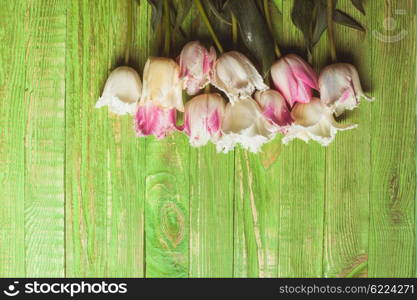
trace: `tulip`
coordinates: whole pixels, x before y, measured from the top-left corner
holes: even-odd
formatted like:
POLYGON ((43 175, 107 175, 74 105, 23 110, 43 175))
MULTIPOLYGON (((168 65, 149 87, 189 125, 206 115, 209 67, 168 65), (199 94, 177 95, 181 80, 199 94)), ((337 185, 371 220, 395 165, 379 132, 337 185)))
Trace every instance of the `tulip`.
POLYGON ((217 60, 211 73, 211 83, 216 87, 225 93, 233 104, 240 99, 250 98, 255 90, 265 90, 268 88, 263 81, 261 76, 247 57, 240 53, 235 51, 231 51, 226 53, 225 53, 217 60))
POLYGON ((179 58, 180 72, 180 77, 184 83, 184 87, 189 95, 194 95, 200 90, 205 87, 209 80, 209 74, 213 66, 216 59, 216 54, 215 50, 212 46, 209 51, 197 41, 193 41, 186 44, 182 50, 179 58))
POLYGON ((178 64, 173 60, 169 58, 157 57, 150 57, 147 62, 144 69, 143 84, 143 89, 140 104, 143 105, 148 101, 152 101, 154 105, 164 108, 175 108, 182 112, 184 109, 182 98, 182 82, 179 77, 180 70, 178 64))
POLYGON ((295 103, 308 103, 313 96, 312 89, 318 90, 318 80, 317 75, 310 65, 297 55, 291 54, 285 56, 273 64, 271 68, 271 75, 275 86, 284 97, 292 109, 295 103))
POLYGON ((361 97, 365 98, 368 102, 374 99, 365 95, 362 89, 357 70, 353 65, 344 63, 338 63, 336 64, 330 65, 324 68, 320 75, 319 80, 320 93, 322 101, 338 116, 342 114, 346 110, 352 110, 359 105, 361 97))
POLYGON ((252 152, 258 152, 263 144, 267 142, 275 136, 273 125, 268 122, 264 116, 258 104, 251 98, 245 98, 239 100, 233 105, 229 102, 226 107, 222 125, 222 136, 216 144, 217 151, 226 153, 234 148, 235 144, 240 144, 245 149, 247 149, 252 152))
POLYGON ((95 106, 96 108, 100 108, 104 106, 108 106, 109 111, 119 115, 131 114, 135 113, 137 103, 141 95, 142 85, 139 74, 133 69, 129 67, 123 66, 117 68, 111 72, 106 82, 102 95, 97 102, 95 106))
POLYGON ((265 91, 259 91, 255 93, 255 99, 260 106, 264 115, 269 122, 273 124, 277 131, 285 133, 289 126, 293 121, 285 100, 280 93, 274 90, 270 89, 265 91))
POLYGON ((138 136, 144 136, 153 135, 160 140, 176 129, 176 109, 183 111, 182 94, 182 83, 179 77, 179 65, 173 60, 168 58, 150 57, 147 62, 144 69, 143 88, 142 94, 136 114, 135 123, 136 131, 138 136))
POLYGON ((209 141, 216 142, 221 135, 221 125, 226 105, 226 101, 217 93, 213 93, 209 94, 203 94, 195 97, 185 104, 185 114, 184 131, 189 137, 191 145, 195 147, 206 145, 209 141))
POLYGON ((333 140, 337 132, 339 131, 352 129, 357 127, 357 125, 345 125, 337 123, 334 118, 332 111, 317 98, 313 98, 308 104, 298 103, 296 104, 291 112, 291 115, 294 120, 294 124, 289 129, 282 141, 285 145, 290 141, 296 138, 300 139, 306 142, 313 140, 324 146, 328 146, 333 140))

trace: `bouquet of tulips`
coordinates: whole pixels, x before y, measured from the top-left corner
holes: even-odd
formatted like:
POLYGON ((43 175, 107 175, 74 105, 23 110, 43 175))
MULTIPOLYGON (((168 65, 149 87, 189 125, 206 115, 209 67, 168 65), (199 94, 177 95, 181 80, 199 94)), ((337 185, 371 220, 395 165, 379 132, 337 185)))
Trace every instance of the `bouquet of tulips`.
MULTIPOLYGON (((336 63, 325 67, 318 75, 308 63, 294 53, 281 57, 270 66, 262 66, 270 70, 272 85, 268 86, 252 62, 242 53, 235 51, 226 52, 218 56, 214 48, 207 49, 198 41, 193 41, 186 44, 176 60, 166 57, 150 57, 146 63, 143 73, 143 84, 137 71, 129 67, 123 66, 114 70, 108 78, 102 95, 96 105, 97 109, 106 105, 113 113, 134 115, 135 129, 138 137, 153 135, 160 140, 175 131, 179 131, 187 135, 192 146, 199 147, 211 142, 215 144, 218 151, 226 153, 238 145, 252 152, 259 152, 262 145, 273 139, 278 133, 283 135, 282 141, 285 145, 294 139, 300 139, 306 142, 313 140, 324 146, 330 145, 338 132, 355 128, 354 124, 340 124, 334 118, 359 106, 361 98, 372 100, 363 93, 356 68, 352 64, 336 63), (177 124, 177 111, 184 113, 184 122, 181 126, 177 124), (193 98, 183 104, 183 90, 193 98), (209 85, 214 86, 218 92, 209 92, 209 85)), ((220 51, 222 50, 215 35, 214 40, 220 51)), ((196 1, 203 14, 205 13, 200 2, 196 1)))

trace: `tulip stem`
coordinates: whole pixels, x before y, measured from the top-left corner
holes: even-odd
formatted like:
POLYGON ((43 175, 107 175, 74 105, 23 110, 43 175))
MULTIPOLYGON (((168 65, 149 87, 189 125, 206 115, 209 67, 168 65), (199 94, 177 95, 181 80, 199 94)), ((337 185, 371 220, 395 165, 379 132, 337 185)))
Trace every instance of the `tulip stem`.
MULTIPOLYGON (((263 4, 265 16, 266 21, 271 34, 273 36, 273 26, 272 24, 270 11, 269 0, 263 0, 263 4)), ((282 55, 276 40, 273 37, 274 42, 274 48, 277 58, 280 58, 282 55)))
POLYGON ((170 24, 170 18, 169 5, 168 0, 164 0, 163 4, 164 24, 165 33, 164 34, 164 47, 163 52, 165 56, 169 56, 170 50, 171 35, 170 24))
POLYGON ((194 0, 194 1, 199 12, 210 34, 220 53, 223 53, 224 51, 222 46, 210 22, 202 4, 200 0, 194 0))
POLYGON ((238 35, 238 29, 236 16, 231 11, 232 25, 232 36, 233 46, 235 47, 237 46, 238 38, 237 33, 238 35))
POLYGON ((330 49, 331 57, 332 61, 335 62, 337 61, 336 50, 334 38, 334 28, 333 24, 334 0, 327 0, 327 14, 328 36, 330 49))

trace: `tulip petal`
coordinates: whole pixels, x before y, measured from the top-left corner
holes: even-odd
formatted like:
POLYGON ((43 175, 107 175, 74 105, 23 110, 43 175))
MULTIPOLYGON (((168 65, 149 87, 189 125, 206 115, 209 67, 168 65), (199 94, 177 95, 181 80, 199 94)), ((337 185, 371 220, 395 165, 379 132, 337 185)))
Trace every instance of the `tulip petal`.
POLYGON ((276 89, 283 95, 290 107, 293 107, 295 103, 308 103, 311 99, 313 94, 312 89, 318 89, 318 80, 317 75, 310 65, 297 55, 291 54, 285 56, 273 64, 271 68, 271 75, 276 89))
POLYGON ((209 51, 202 45, 198 41, 194 41, 186 44, 182 50, 179 59, 180 68, 180 72, 179 76, 182 78, 184 85, 184 89, 186 89, 189 95, 193 95, 199 92, 203 88, 204 88, 209 81, 209 74, 211 70, 216 59, 216 52, 212 46, 209 51))
POLYGON ((183 131, 189 136, 190 144, 195 147, 206 145, 209 141, 216 142, 221 134, 221 123, 225 108, 225 101, 218 93, 213 93, 209 94, 203 94, 195 97, 186 103, 185 108, 185 119, 183 131))
POLYGON ((140 105, 137 111, 135 121, 135 126, 138 137, 153 135, 158 139, 161 139, 165 137, 176 129, 175 125, 176 123, 176 109, 166 109, 153 105, 152 102, 148 102, 144 105, 140 105))
POLYGON ((172 59, 160 57, 150 57, 147 62, 144 69, 142 98, 141 96, 140 104, 142 105, 151 100, 155 106, 156 105, 166 109, 176 108, 180 111, 184 110, 182 98, 182 82, 179 77, 180 71, 178 64, 172 59))
POLYGON ((368 101, 373 101, 373 98, 367 97, 364 93, 361 86, 358 73, 356 69, 353 65, 344 63, 339 63, 331 65, 324 68, 320 75, 319 80, 320 92, 322 101, 338 116, 344 113, 345 110, 352 110, 359 105, 361 97, 365 98, 368 101))
POLYGON ((293 122, 290 112, 288 108, 285 100, 279 92, 270 89, 265 91, 259 91, 255 93, 255 98, 257 102, 260 106, 264 115, 269 122, 273 124, 277 131, 284 133, 287 129, 293 122))
POLYGON ((265 119, 258 104, 251 98, 239 99, 233 106, 230 102, 227 104, 222 126, 222 136, 216 144, 218 152, 226 153, 233 149, 235 145, 240 144, 243 148, 248 150, 251 152, 259 152, 262 145, 272 139, 275 135, 273 126, 265 119))
POLYGON ((229 51, 231 52, 224 53, 216 62, 213 69, 211 77, 211 83, 226 94, 232 103, 236 102, 240 99, 250 97, 255 90, 265 90, 268 88, 263 81, 262 77, 247 57, 240 53, 235 51, 229 51))
POLYGON ((102 95, 96 103, 95 108, 100 108, 106 106, 108 106, 109 111, 119 115, 130 114, 134 114, 136 110, 136 106, 139 99, 141 97, 142 85, 139 75, 133 68, 123 66, 117 68, 111 72, 105 84, 102 95))
POLYGON ((292 116, 295 121, 293 125, 288 130, 282 141, 285 145, 294 139, 300 139, 308 143, 310 139, 313 140, 324 146, 328 146, 334 139, 338 131, 349 130, 357 127, 357 124, 341 124, 337 123, 333 116, 332 111, 327 108, 318 98, 313 98, 311 102, 307 104, 302 104, 300 103, 296 104, 292 112, 292 116))

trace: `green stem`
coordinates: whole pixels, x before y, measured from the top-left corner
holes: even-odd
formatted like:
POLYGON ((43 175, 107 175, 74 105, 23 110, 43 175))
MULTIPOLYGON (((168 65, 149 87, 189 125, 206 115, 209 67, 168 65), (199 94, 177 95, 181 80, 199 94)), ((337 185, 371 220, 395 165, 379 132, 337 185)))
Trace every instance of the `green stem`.
POLYGON ((125 65, 127 65, 129 61, 130 52, 130 48, 132 40, 132 6, 131 2, 133 2, 129 0, 128 3, 128 18, 127 38, 125 54, 124 61, 125 65))
MULTIPOLYGON (((269 0, 263 0, 263 5, 266 21, 271 34, 272 36, 273 34, 273 28, 272 24, 270 11, 269 4, 269 0)), ((275 53, 278 59, 282 55, 278 45, 275 39, 274 40, 274 47, 275 53)))
POLYGON ((200 0, 194 0, 194 1, 199 12, 200 13, 203 20, 206 25, 209 32, 220 53, 223 53, 224 51, 218 38, 214 31, 214 30, 202 5, 200 0))
POLYGON ((169 56, 170 52, 171 37, 170 22, 170 16, 169 5, 168 0, 164 0, 163 4, 164 22, 164 31, 165 29, 164 35, 165 39, 164 40, 164 48, 163 52, 165 56, 169 56))
POLYGON ((328 34, 329 44, 331 56, 332 61, 335 62, 337 61, 336 50, 334 38, 334 34, 333 17, 334 5, 333 0, 327 0, 327 16, 328 34))
POLYGON ((232 11, 231 15, 232 23, 232 36, 233 46, 235 47, 237 46, 238 38, 238 31, 237 20, 235 16, 232 11))

